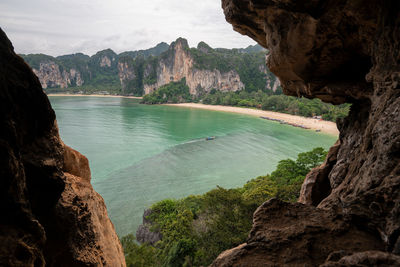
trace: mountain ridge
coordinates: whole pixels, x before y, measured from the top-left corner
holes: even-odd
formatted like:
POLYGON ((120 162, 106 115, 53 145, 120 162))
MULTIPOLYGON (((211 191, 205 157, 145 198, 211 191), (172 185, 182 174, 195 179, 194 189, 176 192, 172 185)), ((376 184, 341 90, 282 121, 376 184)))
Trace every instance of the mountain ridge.
POLYGON ((200 42, 196 48, 190 48, 186 39, 180 37, 169 45, 164 42, 158 44, 154 47, 145 50, 127 51, 117 54, 110 48, 102 50, 91 56, 80 53, 71 54, 54 57, 43 54, 35 54, 21 55, 30 66, 38 77, 44 89, 48 92, 63 92, 86 93, 101 92, 115 94, 141 96, 153 92, 163 85, 185 78, 191 94, 196 95, 209 92, 213 89, 220 91, 234 91, 245 90, 249 91, 278 89, 279 81, 269 71, 265 65, 265 55, 268 51, 258 45, 255 45, 237 49, 213 48, 204 42, 200 42))

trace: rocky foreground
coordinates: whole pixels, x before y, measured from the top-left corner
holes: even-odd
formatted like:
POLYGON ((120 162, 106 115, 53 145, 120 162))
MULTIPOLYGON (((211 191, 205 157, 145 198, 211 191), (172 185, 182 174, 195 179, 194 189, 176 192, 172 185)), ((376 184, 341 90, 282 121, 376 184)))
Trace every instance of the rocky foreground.
POLYGON ((87 158, 63 143, 59 135, 54 113, 38 79, 23 59, 16 55, 10 42, 0 28, 0 178, 0 211, 0 266, 125 266, 124 253, 113 226, 108 217, 105 204, 101 196, 94 191, 90 183, 91 175, 87 158))
MULTIPOLYGON (((285 94, 319 99, 336 104, 347 102, 353 103, 349 116, 337 124, 340 131, 339 141, 331 149, 325 163, 308 174, 302 188, 301 203, 289 204, 276 200, 270 200, 258 208, 254 215, 254 223, 247 242, 223 253, 215 261, 212 266, 286 266, 290 265, 313 266, 400 266, 400 51, 400 2, 396 0, 344 1, 266 0, 223 0, 222 5, 227 19, 236 30, 251 37, 270 50, 267 66, 280 78, 285 94)), ((64 145, 59 137, 54 113, 37 77, 15 52, 4 32, 0 31, 0 207, 0 266, 125 266, 122 250, 101 198, 91 187, 87 160, 77 152, 64 145)))
POLYGON ((340 134, 338 142, 331 148, 325 163, 309 173, 303 185, 299 204, 288 204, 273 199, 260 206, 254 214, 253 227, 246 243, 223 253, 216 259, 212 266, 359 266, 400 266, 400 1, 315 1, 221 0, 227 21, 231 23, 236 31, 249 36, 271 51, 266 65, 280 79, 285 94, 320 99, 334 104, 353 103, 349 116, 338 123, 340 134))

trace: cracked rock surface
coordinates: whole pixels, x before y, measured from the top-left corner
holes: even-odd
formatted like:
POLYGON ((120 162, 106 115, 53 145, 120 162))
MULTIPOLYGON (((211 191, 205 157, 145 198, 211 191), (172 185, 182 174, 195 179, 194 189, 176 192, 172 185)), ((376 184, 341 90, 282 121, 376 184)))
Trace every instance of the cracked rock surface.
POLYGON ((111 221, 108 217, 105 204, 100 195, 95 192, 90 183, 91 178, 88 160, 82 154, 63 144, 59 136, 55 115, 38 79, 23 59, 16 55, 11 43, 0 28, 0 213, 0 266, 125 266, 124 253, 111 221))
POLYGON ((247 242, 236 248, 224 252, 214 261, 213 266, 267 266, 296 265, 313 266, 317 265, 332 266, 365 266, 384 264, 398 267, 400 251, 400 1, 357 1, 345 0, 339 1, 251 0, 222 0, 222 6, 227 20, 235 30, 252 38, 271 51, 266 64, 281 81, 284 93, 288 95, 316 98, 335 104, 352 103, 349 117, 337 122, 340 133, 338 142, 332 147, 324 164, 311 171, 307 176, 301 191, 300 203, 288 204, 273 200, 264 203, 254 214, 254 223, 247 242))

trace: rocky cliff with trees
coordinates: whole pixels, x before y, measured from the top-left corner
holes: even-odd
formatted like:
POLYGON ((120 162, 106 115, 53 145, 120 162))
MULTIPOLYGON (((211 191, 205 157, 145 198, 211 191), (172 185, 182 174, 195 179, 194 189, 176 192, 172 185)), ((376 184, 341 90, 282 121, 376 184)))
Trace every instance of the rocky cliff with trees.
POLYGON ((191 95, 203 95, 213 90, 224 92, 245 90, 249 91, 264 90, 276 91, 279 86, 279 82, 271 72, 265 67, 265 55, 267 51, 258 45, 250 46, 245 49, 214 49, 201 41, 196 48, 190 48, 186 39, 179 38, 169 45, 165 43, 161 43, 154 47, 146 50, 125 52, 117 54, 110 49, 101 51, 90 57, 81 53, 56 57, 40 54, 21 55, 32 68, 35 73, 39 78, 43 88, 48 92, 77 92, 88 93, 99 92, 115 94, 140 96, 154 92, 159 88, 172 82, 178 82, 184 78, 191 95))
MULTIPOLYGON (((242 187, 231 189, 226 189, 218 187, 202 195, 192 195, 182 199, 166 199, 153 204, 143 215, 143 223, 136 232, 136 238, 142 245, 137 244, 133 234, 122 237, 121 241, 125 251, 127 266, 144 266, 148 267, 167 266, 208 266, 222 251, 245 242, 252 225, 252 216, 258 207, 267 199, 276 198, 282 201, 296 202, 299 196, 301 186, 306 175, 310 170, 323 162, 327 153, 321 148, 316 148, 311 151, 299 154, 296 160, 289 159, 281 160, 278 164, 276 170, 269 174, 251 179, 242 187)), ((253 266, 250 263, 243 266, 253 266)))

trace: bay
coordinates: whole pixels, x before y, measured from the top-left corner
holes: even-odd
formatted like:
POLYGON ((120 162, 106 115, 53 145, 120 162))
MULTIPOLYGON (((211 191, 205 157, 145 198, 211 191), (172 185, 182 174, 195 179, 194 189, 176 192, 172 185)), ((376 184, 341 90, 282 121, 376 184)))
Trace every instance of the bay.
POLYGON ((123 98, 50 96, 49 98, 56 113, 60 134, 64 142, 89 158, 92 175, 92 183, 95 190, 101 194, 106 203, 110 217, 116 227, 117 233, 121 236, 131 232, 135 232, 142 219, 143 211, 157 201, 167 198, 180 198, 193 194, 201 194, 219 186, 226 188, 233 188, 241 186, 247 181, 260 175, 264 175, 274 170, 279 160, 290 158, 295 159, 298 153, 308 151, 317 146, 328 148, 337 140, 332 136, 305 130, 250 116, 223 112, 158 105, 139 105, 139 100, 123 98), (215 140, 205 141, 206 136, 216 136, 215 140))

